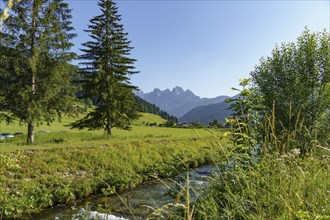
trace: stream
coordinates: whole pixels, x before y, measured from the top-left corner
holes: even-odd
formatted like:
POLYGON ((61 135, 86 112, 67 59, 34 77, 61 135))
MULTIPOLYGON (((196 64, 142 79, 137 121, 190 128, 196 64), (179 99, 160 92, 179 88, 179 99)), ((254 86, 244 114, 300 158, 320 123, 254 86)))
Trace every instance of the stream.
POLYGON ((75 204, 58 206, 44 211, 31 217, 30 219, 49 220, 83 219, 78 216, 84 216, 84 219, 94 219, 97 214, 100 219, 111 219, 115 220, 124 219, 143 219, 149 215, 152 211, 152 208, 158 208, 170 203, 174 202, 180 188, 178 185, 185 186, 185 182, 187 178, 187 174, 189 174, 190 185, 192 190, 190 190, 192 198, 194 200, 206 185, 213 172, 217 172, 217 167, 209 165, 200 167, 191 171, 185 172, 182 173, 172 179, 167 179, 163 181, 157 180, 145 183, 135 188, 127 190, 121 193, 107 196, 101 195, 89 197, 75 204), (103 213, 111 213, 111 215, 107 215, 103 213))

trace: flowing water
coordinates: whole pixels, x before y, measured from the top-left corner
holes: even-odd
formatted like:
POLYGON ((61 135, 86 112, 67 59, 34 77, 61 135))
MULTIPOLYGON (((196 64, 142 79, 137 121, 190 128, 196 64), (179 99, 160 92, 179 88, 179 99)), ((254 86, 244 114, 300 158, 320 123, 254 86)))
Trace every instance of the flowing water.
MULTIPOLYGON (((113 218, 108 217, 103 219, 121 219, 116 217, 122 217, 125 219, 143 219, 151 213, 153 208, 161 207, 167 204, 174 202, 175 198, 178 194, 180 187, 178 184, 185 187, 185 181, 187 178, 187 174, 189 174, 190 185, 192 190, 191 191, 193 199, 197 197, 198 195, 207 184, 207 181, 211 176, 213 172, 217 172, 217 168, 214 166, 204 166, 191 171, 182 173, 173 179, 168 179, 164 181, 159 181, 161 180, 146 183, 134 188, 115 195, 107 196, 102 195, 98 196, 90 197, 76 204, 62 206, 58 206, 31 217, 31 219, 48 220, 77 219, 77 213, 81 213, 83 212, 92 214, 95 213, 110 213, 115 216, 113 218), (88 213, 84 211, 88 209, 88 213)), ((92 215, 90 215, 90 216, 92 220, 92 215)))

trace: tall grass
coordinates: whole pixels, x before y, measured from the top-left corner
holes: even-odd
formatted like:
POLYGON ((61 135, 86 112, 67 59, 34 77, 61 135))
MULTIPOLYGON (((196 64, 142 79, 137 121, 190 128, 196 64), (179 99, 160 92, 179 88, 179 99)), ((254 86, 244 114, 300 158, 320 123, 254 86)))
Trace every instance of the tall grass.
MULTIPOLYGON (((179 211, 175 209, 167 210, 167 219, 189 219, 192 212, 192 219, 214 220, 223 219, 243 220, 268 219, 324 219, 330 220, 330 149, 328 145, 321 146, 319 140, 320 136, 316 132, 308 129, 304 126, 304 119, 298 114, 295 125, 288 128, 283 127, 281 131, 275 129, 275 102, 271 114, 260 117, 255 111, 256 99, 247 97, 242 99, 238 98, 235 107, 238 113, 242 113, 241 117, 228 119, 232 126, 232 132, 227 134, 231 139, 231 143, 225 148, 219 146, 224 155, 222 163, 218 165, 220 174, 209 181, 209 184, 196 201, 189 201, 189 190, 186 190, 186 203, 181 203, 179 211), (187 206, 187 201, 191 203, 187 206)), ((291 118, 291 106, 288 112, 288 117, 291 118)), ((186 183, 189 184, 189 178, 186 183)))
POLYGON ((320 146, 313 133, 304 127, 303 119, 298 118, 295 127, 287 129, 283 128, 282 132, 276 133, 275 126, 274 107, 272 115, 264 117, 261 129, 257 131, 263 131, 263 135, 255 135, 257 123, 239 123, 240 127, 234 127, 232 147, 228 147, 230 157, 220 165, 220 175, 210 181, 210 185, 206 188, 204 196, 197 201, 194 219, 319 219, 330 219, 330 151, 329 146, 320 146), (241 150, 237 152, 237 137, 240 137, 239 141, 241 150), (259 148, 259 152, 253 151, 256 143, 259 148))
POLYGON ((330 155, 328 151, 320 149, 316 149, 307 157, 301 158, 294 151, 280 156, 268 154, 261 158, 260 162, 246 168, 238 166, 229 172, 223 169, 221 175, 211 181, 205 192, 205 195, 197 202, 196 206, 195 219, 298 219, 330 219, 330 155))

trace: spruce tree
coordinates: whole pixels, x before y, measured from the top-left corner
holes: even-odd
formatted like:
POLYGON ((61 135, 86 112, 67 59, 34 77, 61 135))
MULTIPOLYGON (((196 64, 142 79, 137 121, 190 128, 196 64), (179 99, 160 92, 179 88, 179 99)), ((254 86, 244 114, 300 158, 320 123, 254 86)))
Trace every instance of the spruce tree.
POLYGON ((23 0, 19 3, 15 4, 11 11, 11 15, 4 23, 3 29, 0 38, 1 55, 0 76, 0 83, 1 87, 0 96, 2 100, 0 108, 8 122, 18 119, 22 123, 26 123, 28 127, 27 143, 34 143, 34 125, 44 122, 48 124, 57 118, 61 119, 62 113, 72 112, 74 109, 72 104, 73 98, 73 91, 70 85, 72 73, 76 70, 69 62, 76 56, 69 49, 74 45, 69 41, 76 36, 72 32, 73 28, 71 25, 71 11, 63 0, 23 0))
POLYGON ((81 62, 82 86, 84 93, 80 98, 94 97, 96 108, 84 118, 76 122, 71 124, 72 128, 104 129, 106 134, 110 136, 112 127, 118 127, 124 129, 128 129, 132 120, 138 117, 132 90, 138 89, 129 82, 131 74, 137 73, 133 65, 136 60, 129 57, 132 48, 123 27, 120 23, 121 17, 118 13, 118 9, 115 3, 110 0, 101 0, 98 4, 101 10, 101 15, 95 17, 91 19, 87 31, 92 40, 83 44, 81 59, 84 62, 81 62))

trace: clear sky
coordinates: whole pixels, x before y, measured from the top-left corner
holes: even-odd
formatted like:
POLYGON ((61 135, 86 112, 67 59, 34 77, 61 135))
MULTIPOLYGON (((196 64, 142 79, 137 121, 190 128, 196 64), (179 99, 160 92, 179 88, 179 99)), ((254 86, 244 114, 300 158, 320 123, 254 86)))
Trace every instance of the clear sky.
MULTIPOLYGON (((155 88, 165 89, 177 86, 192 90, 195 94, 204 97, 214 97, 220 95, 232 95, 236 93, 229 88, 237 87, 239 78, 246 78, 262 56, 269 56, 276 43, 292 42, 300 35, 306 26, 313 31, 329 30, 330 22, 330 1, 286 1, 282 0, 272 1, 260 1, 186 0, 117 0, 117 5, 122 16, 122 22, 133 47, 131 57, 138 60, 135 66, 140 73, 133 76, 131 82, 145 92, 151 91, 155 88)), ((80 44, 88 40, 88 35, 82 31, 87 28, 88 21, 94 16, 99 14, 97 0, 67 0, 73 10, 73 24, 76 29, 78 36, 74 41, 76 45, 74 49, 79 53, 80 44)))

